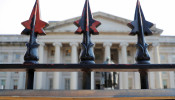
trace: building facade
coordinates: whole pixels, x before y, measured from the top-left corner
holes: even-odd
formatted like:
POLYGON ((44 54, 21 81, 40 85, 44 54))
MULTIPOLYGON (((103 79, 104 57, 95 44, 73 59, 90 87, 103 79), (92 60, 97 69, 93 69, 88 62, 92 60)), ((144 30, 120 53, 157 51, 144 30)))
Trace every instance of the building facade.
MULTIPOLYGON (((94 46, 95 60, 96 64, 102 64, 108 56, 112 61, 116 64, 134 64, 135 60, 134 58, 136 51, 135 45, 137 41, 137 37, 128 35, 131 30, 127 27, 127 23, 132 22, 126 19, 115 16, 101 12, 93 13, 95 19, 101 22, 102 24, 98 29, 101 35, 96 35, 92 36, 92 42, 96 45, 94 46)), ((82 35, 77 35, 73 32, 78 28, 72 23, 76 20, 80 18, 78 17, 63 21, 53 21, 49 22, 49 27, 45 30, 48 35, 38 37, 39 49, 39 63, 62 63, 67 64, 74 63, 74 64, 79 62, 79 56, 81 49, 80 44, 82 41, 82 35)), ((82 89, 82 72, 35 72, 34 87, 36 89, 50 89, 73 90, 82 89)), ((175 63, 175 37, 171 36, 161 36, 162 30, 155 27, 154 25, 151 29, 153 33, 153 36, 146 37, 146 41, 149 45, 148 49, 150 54, 152 64, 169 64, 175 63)), ((23 57, 26 51, 25 43, 28 42, 29 38, 28 36, 20 35, 0 35, 0 64, 7 63, 20 63, 20 64, 24 62, 23 57)), ((0 72, 0 89, 25 89, 25 72, 0 72)), ((149 79, 150 89, 171 88, 175 88, 175 81, 174 72, 149 72, 149 79)), ((119 72, 119 89, 140 89, 140 78, 138 72, 119 72)), ((100 84, 101 74, 98 72, 91 72, 91 89, 100 89, 100 84)))

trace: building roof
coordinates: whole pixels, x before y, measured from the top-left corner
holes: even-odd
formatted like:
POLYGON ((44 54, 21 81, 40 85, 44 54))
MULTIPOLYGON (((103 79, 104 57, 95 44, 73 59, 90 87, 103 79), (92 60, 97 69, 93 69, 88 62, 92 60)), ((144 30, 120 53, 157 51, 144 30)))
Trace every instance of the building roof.
MULTIPOLYGON (((132 30, 128 28, 127 25, 127 24, 131 22, 131 20, 130 20, 116 16, 102 12, 96 12, 94 13, 93 14, 94 19, 96 19, 100 21, 101 21, 101 19, 105 20, 106 19, 109 21, 117 23, 123 26, 124 29, 125 27, 125 30, 117 30, 118 27, 113 24, 113 29, 115 26, 116 30, 109 30, 107 31, 99 29, 100 32, 123 32, 128 33, 132 30)), ((50 26, 44 30, 46 30, 46 32, 72 32, 76 31, 74 30, 76 29, 72 30, 71 29, 69 30, 70 29, 65 30, 65 27, 64 30, 65 31, 61 30, 59 30, 56 29, 59 29, 58 28, 67 26, 68 25, 72 25, 72 27, 74 27, 73 22, 81 18, 79 17, 81 16, 73 18, 67 20, 61 21, 53 21, 49 22, 50 26), (56 30, 56 31, 53 30, 56 30)), ((156 28, 156 25, 154 25, 151 29, 154 34, 160 34, 164 31, 162 29, 156 28)), ((106 23, 103 24, 103 22, 102 20, 102 25, 104 25, 108 23, 106 23)))

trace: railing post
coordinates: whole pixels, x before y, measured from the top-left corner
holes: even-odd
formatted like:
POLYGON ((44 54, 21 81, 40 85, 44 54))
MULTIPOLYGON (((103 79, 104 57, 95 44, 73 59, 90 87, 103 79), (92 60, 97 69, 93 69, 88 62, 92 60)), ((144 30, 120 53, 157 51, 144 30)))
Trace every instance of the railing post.
MULTIPOLYGON (((25 28, 22 32, 21 34, 28 35, 30 35, 30 37, 29 41, 26 46, 27 46, 27 50, 25 55, 24 58, 24 62, 25 60, 24 64, 26 65, 29 65, 38 64, 39 57, 38 56, 38 48, 39 44, 36 42, 38 34, 39 35, 46 35, 43 29, 44 27, 45 29, 48 25, 48 24, 40 19, 39 1, 40 0, 35 0, 37 1, 35 3, 31 14, 29 20, 28 20, 24 22, 22 22, 22 24, 25 28)), ((32 69, 28 69, 26 73, 27 74, 26 77, 26 89, 33 89, 34 74, 34 70, 32 69)))
POLYGON ((34 72, 36 71, 32 69, 28 69, 26 72, 26 78, 25 89, 33 89, 34 83, 34 72))
MULTIPOLYGON (((150 57, 147 49, 148 47, 148 43, 147 45, 144 38, 144 34, 145 36, 152 35, 152 33, 149 28, 150 28, 154 25, 153 24, 145 20, 145 18, 142 10, 141 7, 139 0, 137 0, 137 4, 135 12, 135 16, 134 21, 128 24, 128 25, 132 30, 130 34, 131 35, 136 35, 136 33, 138 37, 138 41, 136 45, 137 48, 135 60, 136 60, 136 64, 150 64, 150 57)), ((148 78, 148 74, 147 70, 141 70, 143 69, 139 70, 140 74, 141 84, 141 89, 149 89, 148 78)))
MULTIPOLYGON (((81 19, 74 22, 74 23, 78 28, 75 33, 78 34, 82 34, 83 32, 83 40, 81 44, 82 48, 81 47, 80 60, 80 64, 95 64, 94 59, 95 61, 94 51, 93 53, 93 48, 94 44, 91 41, 91 34, 94 35, 98 35, 99 33, 96 28, 97 27, 101 24, 101 23, 93 19, 90 8, 89 4, 89 0, 86 0, 85 3, 81 19)), ((87 70, 84 70, 83 73, 83 89, 91 89, 91 71, 87 70)))
POLYGON ((83 89, 87 89, 90 90, 91 88, 91 71, 86 69, 87 70, 83 70, 83 89))
POLYGON ((149 85, 148 82, 149 84, 148 79, 148 74, 147 70, 139 70, 140 75, 141 89, 149 89, 149 85))

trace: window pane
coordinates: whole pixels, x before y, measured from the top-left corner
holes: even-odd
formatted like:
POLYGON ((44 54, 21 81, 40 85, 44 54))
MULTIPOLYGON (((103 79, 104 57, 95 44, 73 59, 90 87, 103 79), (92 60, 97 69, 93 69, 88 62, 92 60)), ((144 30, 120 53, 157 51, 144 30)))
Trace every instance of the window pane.
POLYGON ((172 63, 175 63, 175 55, 172 55, 172 63))
POLYGON ((65 54, 65 56, 71 56, 71 49, 66 49, 65 54))
POLYGON ((65 90, 70 90, 70 79, 65 79, 65 90))
POLYGON ((163 85, 164 89, 167 89, 167 80, 163 80, 163 85))
POLYGON ((13 61, 16 62, 20 62, 21 55, 19 54, 21 53, 14 53, 13 56, 13 61))
POLYGON ((0 86, 1 89, 5 89, 6 80, 1 80, 1 88, 0 86))
POLYGON ((132 84, 132 79, 130 77, 128 81, 129 87, 129 89, 133 89, 132 84))
POLYGON ((165 60, 165 55, 160 55, 161 61, 165 61, 166 59, 165 60))
POLYGON ((51 78, 50 80, 49 78, 50 84, 49 88, 52 89, 53 89, 53 79, 51 78))
POLYGON ((1 85, 5 85, 5 80, 1 80, 1 85))
POLYGON ((0 62, 8 62, 8 53, 0 53, 0 62))
POLYGON ((18 80, 14 80, 13 83, 14 81, 13 89, 17 89, 18 87, 18 80))

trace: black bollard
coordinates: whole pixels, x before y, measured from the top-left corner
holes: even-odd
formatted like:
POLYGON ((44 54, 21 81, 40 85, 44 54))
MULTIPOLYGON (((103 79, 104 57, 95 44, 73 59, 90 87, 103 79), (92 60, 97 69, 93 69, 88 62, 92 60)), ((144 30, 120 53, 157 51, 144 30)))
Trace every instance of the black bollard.
POLYGON ((25 89, 33 89, 34 81, 34 70, 32 69, 28 69, 26 73, 26 84, 25 89))
MULTIPOLYGON (((83 32, 83 42, 81 44, 80 62, 80 64, 95 64, 94 59, 95 61, 94 51, 93 53, 93 48, 94 44, 91 41, 91 34, 94 35, 98 35, 99 33, 96 28, 97 27, 101 24, 101 23, 93 19, 92 16, 89 4, 89 0, 86 0, 85 3, 81 19, 77 21, 74 22, 74 23, 78 28, 75 33, 78 34, 82 34, 83 32)), ((83 81, 84 84, 83 85, 84 89, 90 89, 91 87, 91 72, 87 70, 84 70, 83 77, 84 78, 83 81)))
POLYGON ((141 89, 149 89, 149 85, 148 82, 149 84, 148 79, 148 74, 147 70, 141 70, 139 71, 140 75, 141 87, 141 89))
MULTIPOLYGON (((135 60, 136 60, 136 64, 150 64, 150 58, 147 48, 148 48, 148 44, 145 43, 144 35, 147 36, 152 35, 152 33, 149 28, 150 28, 154 25, 153 24, 145 20, 145 18, 142 10, 141 7, 139 0, 137 2, 135 13, 135 16, 134 21, 128 24, 128 25, 132 30, 130 34, 131 35, 136 35, 136 33, 138 37, 138 41, 136 45, 137 48, 135 60)), ((140 70, 139 73, 140 71, 141 85, 141 89, 149 89, 148 78, 148 74, 147 70, 140 70)))
MULTIPOLYGON (((36 41, 38 35, 45 35, 45 33, 43 29, 45 27, 49 25, 47 23, 40 20, 40 15, 39 4, 39 0, 36 0, 36 1, 34 6, 30 17, 28 21, 22 22, 22 24, 25 28, 22 32, 21 34, 28 35, 30 35, 30 38, 29 43, 26 44, 27 48, 27 51, 24 57, 24 62, 25 60, 24 64, 26 65, 29 65, 29 67, 33 65, 34 64, 38 64, 39 57, 38 56, 38 48, 39 44, 36 41)), ((33 89, 34 79, 34 70, 32 69, 28 69, 26 73, 26 89, 33 89)))

